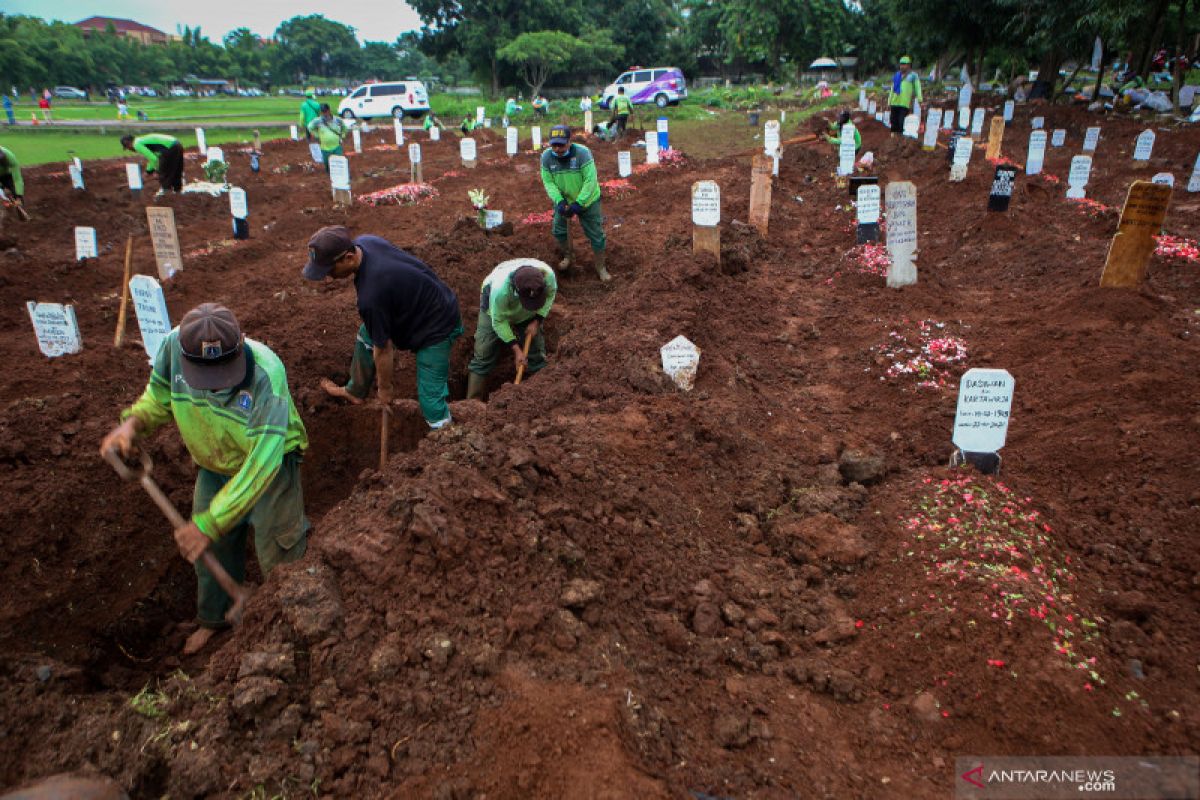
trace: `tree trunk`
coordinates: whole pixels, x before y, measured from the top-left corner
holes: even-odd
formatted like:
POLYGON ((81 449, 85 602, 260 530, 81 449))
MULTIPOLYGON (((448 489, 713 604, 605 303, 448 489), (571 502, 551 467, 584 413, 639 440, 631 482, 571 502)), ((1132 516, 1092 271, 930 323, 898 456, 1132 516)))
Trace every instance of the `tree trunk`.
POLYGON ((1183 55, 1185 30, 1189 0, 1181 0, 1179 8, 1178 28, 1175 53, 1172 62, 1173 79, 1172 84, 1172 105, 1177 111, 1180 107, 1180 93, 1185 70, 1180 60, 1183 55))
POLYGON ((1102 102, 1100 94, 1103 79, 1105 71, 1108 54, 1102 42, 1101 45, 1101 55, 1100 64, 1093 90, 1091 98, 1091 102, 1102 102))
POLYGON ((499 94, 499 83, 498 60, 494 53, 493 54, 490 61, 491 77, 491 98, 496 98, 499 94))
POLYGON ((1152 14, 1149 18, 1151 24, 1144 30, 1151 31, 1143 41, 1140 57, 1134 65, 1140 75, 1144 77, 1148 76, 1155 49, 1161 38, 1165 21, 1165 16, 1168 8, 1169 0, 1158 0, 1152 14))

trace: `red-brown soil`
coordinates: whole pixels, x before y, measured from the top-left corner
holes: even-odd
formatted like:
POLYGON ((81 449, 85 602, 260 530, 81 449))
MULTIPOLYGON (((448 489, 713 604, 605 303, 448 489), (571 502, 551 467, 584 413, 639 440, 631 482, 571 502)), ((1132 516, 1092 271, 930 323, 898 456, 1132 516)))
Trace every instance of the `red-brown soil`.
MULTIPOLYGON (((315 531, 308 556, 256 589, 243 626, 194 659, 176 657, 194 610, 194 580, 156 507, 97 457, 98 440, 143 388, 148 372, 132 316, 127 344, 112 348, 126 235, 133 234, 136 271, 154 274, 142 200, 129 197, 120 162, 87 164, 87 194, 47 167, 28 171, 29 224, 5 227, 18 246, 0 255, 0 349, 8 368, 0 389, 0 520, 7 556, 0 561, 0 786, 16 786, 60 771, 111 775, 137 797, 311 796, 472 798, 783 797, 945 797, 953 788, 955 756, 973 754, 1183 754, 1197 751, 1200 489, 1199 264, 1153 258, 1142 290, 1100 290, 1097 281, 1129 182, 1171 170, 1178 181, 1165 229, 1175 235, 1200 238, 1200 200, 1183 189, 1200 144, 1198 131, 1161 126, 1150 165, 1130 161, 1138 121, 1107 118, 1088 196, 1114 208, 1093 217, 1063 199, 1068 163, 1095 118, 1073 109, 1049 109, 1046 128, 1066 127, 1069 146, 1047 151, 1046 171, 1062 181, 1021 177, 1008 214, 986 212, 992 169, 977 152, 965 183, 950 184, 944 149, 929 155, 870 120, 859 123, 880 176, 917 182, 920 283, 898 291, 850 267, 853 232, 828 145, 789 147, 773 192, 769 237, 747 228, 749 157, 734 156, 634 175, 635 192, 604 200, 614 284, 605 289, 589 273, 565 280, 548 326, 549 367, 517 388, 503 361, 488 404, 458 403, 459 424, 428 436, 411 409, 395 423, 392 460, 376 472, 378 411, 335 404, 316 388, 321 376, 344 377, 357 324, 351 284, 311 285, 299 277, 308 236, 323 223, 386 236, 425 260, 458 292, 468 333, 454 348, 452 393, 461 398, 480 281, 498 261, 520 255, 555 260, 549 225, 518 222, 547 208, 533 153, 505 159, 502 138, 483 133, 478 169, 460 168, 455 137, 424 145, 425 174, 441 195, 413 206, 337 210, 301 143, 269 142, 259 176, 235 153, 231 178, 249 193, 251 239, 232 243, 226 199, 172 197, 187 267, 165 289, 173 321, 200 301, 221 301, 282 357, 312 442, 303 470, 315 531), (986 588, 961 590, 952 609, 915 557, 907 524, 930 489, 956 477, 946 466, 958 375, 964 367, 1006 367, 1017 381, 1001 480, 1053 529, 1046 551, 1071 566, 1071 602, 1100 633, 1083 647, 1103 685, 1067 666, 1038 621, 989 619, 986 588), (919 320, 943 321, 970 353, 933 389, 886 375, 879 349, 894 330, 914 341, 919 320), (86 349, 51 361, 37 352, 25 301, 75 302, 86 349), (703 177, 719 181, 723 195, 724 263, 691 255, 689 187, 703 177), (704 351, 695 390, 681 394, 660 373, 658 347, 683 333, 704 351), (469 220, 468 188, 484 187, 516 228, 487 236, 469 220), (73 262, 72 225, 96 226, 103 252, 94 262, 73 262), (846 481, 856 450, 869 456, 867 486, 846 481), (160 714, 138 713, 128 700, 148 685, 160 714)), ((174 430, 152 442, 157 476, 177 506, 187 509, 194 470, 174 430)), ((408 159, 391 148, 350 158, 358 195, 405 181, 408 159)), ((1006 136, 1005 154, 1023 163, 1030 111, 1022 108, 1006 136)), ((616 146, 595 145, 602 181, 616 177, 616 146)), ((412 392, 412 356, 400 357, 397 383, 412 392)))

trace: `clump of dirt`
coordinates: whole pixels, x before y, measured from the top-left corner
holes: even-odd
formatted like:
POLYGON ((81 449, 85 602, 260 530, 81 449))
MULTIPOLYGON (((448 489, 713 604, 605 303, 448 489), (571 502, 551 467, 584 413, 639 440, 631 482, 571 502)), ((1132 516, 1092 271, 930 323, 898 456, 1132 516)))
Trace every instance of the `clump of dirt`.
MULTIPOLYGON (((124 236, 134 233, 136 271, 153 272, 142 207, 125 190, 120 162, 90 165, 87 194, 36 168, 27 179, 31 212, 97 227, 102 247, 96 263, 73 263, 69 227, 25 226, 0 283, 0 302, 17 311, 25 300, 76 302, 86 350, 74 357, 38 357, 27 319, 15 311, 0 319, 15 371, 0 389, 4 527, 11 557, 0 565, 0 733, 0 782, 11 786, 57 772, 106 773, 136 796, 282 796, 559 797, 586 783, 605 796, 945 796, 955 755, 978 753, 1188 753, 1200 738, 1192 666, 1196 661, 1196 456, 1185 433, 1200 426, 1190 315, 1200 301, 1195 269, 1155 257, 1141 292, 1097 288, 1113 220, 1083 214, 1043 180, 1022 178, 1007 215, 986 212, 991 170, 975 162, 963 184, 948 184, 946 162, 863 118, 858 125, 882 175, 918 184, 919 283, 898 292, 869 272, 825 280, 853 244, 827 143, 788 146, 774 187, 769 235, 732 221, 723 227, 722 267, 691 253, 690 184, 702 178, 720 182, 726 220, 744 218, 749 201, 749 158, 731 157, 643 171, 623 197, 604 200, 612 285, 582 273, 564 281, 547 326, 549 366, 516 387, 508 360, 491 376, 488 405, 455 403, 456 426, 426 434, 416 413, 399 414, 387 468, 377 470, 378 411, 339 405, 316 388, 319 377, 344 378, 357 325, 352 285, 306 283, 298 276, 310 232, 332 222, 390 237, 429 263, 458 294, 468 334, 453 348, 451 394, 462 397, 481 281, 498 261, 522 255, 557 262, 548 223, 517 224, 510 235, 488 235, 476 225, 465 192, 483 186, 510 220, 535 219, 547 209, 529 156, 505 159, 498 136, 481 131, 479 167, 463 171, 455 142, 423 143, 425 172, 440 194, 417 205, 333 209, 323 173, 230 170, 250 196, 252 238, 230 243, 223 200, 171 197, 188 260, 165 290, 173 320, 205 299, 230 304, 248 332, 280 353, 313 443, 303 469, 315 532, 306 559, 278 570, 254 594, 242 626, 191 661, 176 657, 193 609, 194 580, 149 500, 114 477, 94 453, 101 435, 146 382, 146 356, 136 341, 112 348, 124 236), (1000 481, 973 476, 970 492, 1018 497, 1024 538, 1006 534, 1004 504, 972 523, 1014 572, 991 588, 972 533, 956 534, 942 485, 962 489, 963 471, 946 471, 958 369, 1006 367, 1018 386, 1000 481), (970 335, 965 363, 929 341, 881 356, 881 335, 947 320, 970 335), (681 393, 660 373, 657 349, 682 333, 703 352, 694 391, 681 393), (932 388, 880 375, 922 352, 940 372, 932 388), (1047 586, 1034 568, 1067 570, 1051 600, 1016 602, 1010 595, 1047 586), (1088 641, 1058 653, 1046 619, 1088 641)), ((1180 163, 1200 145, 1194 130, 1161 130, 1151 165, 1127 158, 1139 122, 1108 119, 1088 195, 1119 207, 1129 181, 1180 163)), ((151 444, 157 475, 177 507, 187 508, 193 471, 177 435, 164 431, 151 444)), ((359 195, 391 186, 403 155, 384 143, 350 159, 359 195)), ((1036 112, 1080 139, 1087 115, 1057 107, 1036 112)), ((1200 225, 1178 197, 1166 229, 1196 239, 1200 225)), ((266 148, 273 166, 305 163, 303 145, 277 141, 266 148)), ((594 145, 602 180, 615 176, 617 145, 594 145)), ((1006 154, 1023 153, 1025 115, 1008 128, 1006 154)), ((1064 174, 1072 152, 1049 150, 1046 170, 1064 174)), ((413 360, 400 358, 398 386, 415 384, 413 360)))

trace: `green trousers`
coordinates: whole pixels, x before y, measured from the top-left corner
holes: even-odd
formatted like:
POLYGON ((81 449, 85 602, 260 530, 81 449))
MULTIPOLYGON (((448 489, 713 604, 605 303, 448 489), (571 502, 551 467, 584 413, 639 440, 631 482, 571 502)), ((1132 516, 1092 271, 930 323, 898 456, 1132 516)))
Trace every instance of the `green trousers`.
MULTIPOLYGON (((265 493, 246 516, 209 548, 233 579, 241 583, 245 578, 245 556, 248 531, 253 526, 255 551, 264 578, 276 565, 296 561, 305 554, 310 523, 304 512, 300 473, 301 453, 293 452, 284 456, 281 468, 265 493)), ((199 625, 216 629, 228 626, 224 617, 232 601, 199 559, 193 566, 198 580, 197 603, 199 625)), ((200 467, 194 491, 193 514, 207 510, 213 498, 231 478, 200 467)))
MULTIPOLYGON (((416 351, 417 396, 423 416, 431 428, 439 428, 452 421, 448 403, 448 380, 450 368, 450 356, 453 343, 463 332, 461 322, 449 337, 433 345, 416 351)), ((376 369, 373 354, 373 343, 364 324, 358 330, 350 371, 350 379, 345 388, 352 395, 361 399, 366 398, 375 379, 376 369)))
MULTIPOLYGON (((601 202, 598 198, 594 203, 585 209, 579 220, 584 233, 592 247, 593 252, 598 253, 604 251, 606 247, 606 238, 603 227, 603 220, 601 208, 601 202)), ((554 216, 552 226, 552 233, 562 249, 567 250, 567 225, 570 217, 565 217, 556 210, 554 216)))
POLYGON ((329 158, 334 155, 344 155, 343 147, 339 144, 335 149, 329 150, 321 149, 323 164, 326 173, 328 174, 330 170, 329 162, 329 158))
MULTIPOLYGON (((475 335, 473 356, 468 366, 470 372, 481 375, 488 375, 494 367, 502 344, 493 327, 490 315, 486 309, 480 309, 475 335)), ((527 373, 532 374, 543 368, 546 362, 544 337, 541 324, 531 342, 528 357, 527 373)), ((517 343, 523 346, 525 332, 528 322, 512 326, 518 335, 517 343)))

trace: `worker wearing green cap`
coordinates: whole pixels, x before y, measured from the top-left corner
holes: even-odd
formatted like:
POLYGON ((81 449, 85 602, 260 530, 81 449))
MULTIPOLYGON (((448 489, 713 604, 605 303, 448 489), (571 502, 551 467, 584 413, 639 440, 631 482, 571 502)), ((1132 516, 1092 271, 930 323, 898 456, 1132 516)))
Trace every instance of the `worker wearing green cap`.
POLYGON ((893 78, 893 82, 889 98, 891 131, 896 134, 902 134, 905 117, 912 111, 914 99, 917 103, 923 101, 922 91, 918 75, 911 70, 911 57, 903 56, 900 60, 898 69, 893 78))
POLYGON ((305 131, 306 139, 312 141, 313 133, 309 130, 309 126, 321 113, 321 105, 315 98, 315 91, 311 88, 306 89, 305 99, 302 103, 300 109, 300 127, 305 131))

